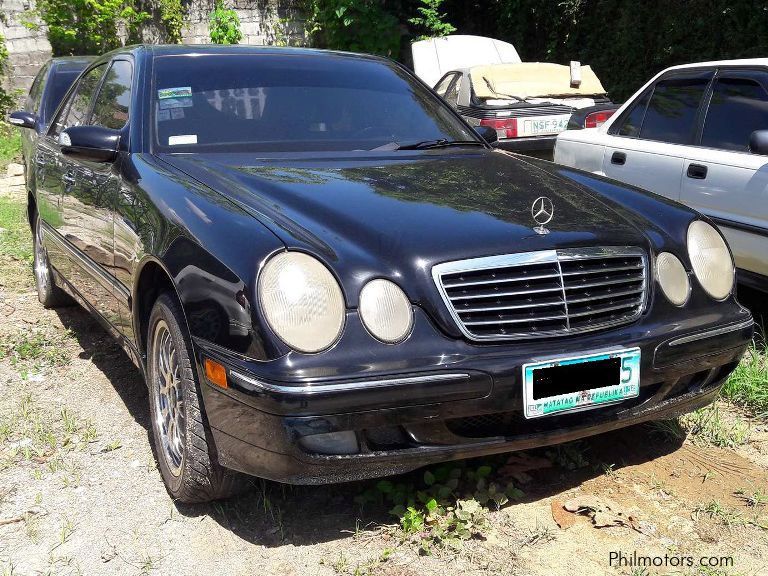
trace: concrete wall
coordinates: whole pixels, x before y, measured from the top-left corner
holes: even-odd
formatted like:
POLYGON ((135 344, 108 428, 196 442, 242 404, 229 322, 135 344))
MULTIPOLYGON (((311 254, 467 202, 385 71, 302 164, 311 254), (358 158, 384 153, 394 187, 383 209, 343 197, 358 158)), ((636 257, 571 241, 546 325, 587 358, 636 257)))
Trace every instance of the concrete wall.
POLYGON ((27 92, 40 66, 51 57, 51 47, 47 39, 45 26, 35 30, 24 26, 21 22, 32 19, 29 10, 35 6, 31 0, 0 0, 0 10, 4 17, 0 22, 0 33, 4 36, 9 54, 9 72, 5 81, 5 88, 12 94, 16 91, 27 92))
MULTIPOLYGON (((27 92, 39 68, 51 55, 51 47, 47 39, 44 25, 33 31, 21 24, 23 20, 30 19, 29 10, 34 8, 34 0, 0 0, 0 9, 5 17, 0 23, 0 32, 6 39, 11 69, 4 83, 7 89, 27 92)), ((290 43, 294 46, 303 42, 303 24, 296 9, 298 2, 294 0, 225 0, 225 5, 236 10, 240 19, 243 38, 241 43, 258 45, 290 43)), ((186 22, 182 35, 184 43, 197 44, 209 42, 208 17, 214 6, 214 0, 192 0, 187 6, 186 22)), ((163 42, 163 28, 156 22, 148 21, 142 31, 145 42, 156 43, 163 42)))

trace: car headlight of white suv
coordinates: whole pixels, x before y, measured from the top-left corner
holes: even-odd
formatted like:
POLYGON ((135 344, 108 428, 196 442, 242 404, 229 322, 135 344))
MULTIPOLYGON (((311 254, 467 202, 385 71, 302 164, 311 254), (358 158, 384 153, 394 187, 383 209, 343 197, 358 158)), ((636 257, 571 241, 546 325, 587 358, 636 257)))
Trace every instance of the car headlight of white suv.
POLYGON ((713 298, 717 300, 722 300, 729 296, 733 289, 735 278, 735 271, 731 252, 719 231, 709 224, 700 220, 691 223, 688 229, 687 238, 688 252, 694 274, 705 291, 713 298))
POLYGON ((263 268, 258 281, 259 300, 267 322, 278 337, 290 347, 300 352, 313 353, 327 349, 339 338, 345 322, 345 301, 339 284, 326 266, 314 257, 298 252, 281 252, 270 259, 263 268))

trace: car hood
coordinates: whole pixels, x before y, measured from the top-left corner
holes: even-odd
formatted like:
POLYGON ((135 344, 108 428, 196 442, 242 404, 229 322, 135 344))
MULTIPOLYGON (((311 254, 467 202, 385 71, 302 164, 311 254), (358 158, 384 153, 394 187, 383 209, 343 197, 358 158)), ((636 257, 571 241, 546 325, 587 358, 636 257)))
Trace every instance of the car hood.
POLYGON ((247 209, 278 236, 288 248, 308 251, 324 259, 341 279, 350 305, 354 308, 359 286, 374 276, 399 277, 414 301, 428 298, 426 288, 433 264, 475 257, 567 247, 596 246, 638 246, 648 249, 643 219, 586 186, 557 175, 551 163, 534 164, 498 151, 480 150, 397 152, 373 156, 270 160, 235 154, 162 155, 162 159, 247 209), (545 234, 537 234, 531 209, 535 201, 543 196, 551 200, 555 212, 545 234))

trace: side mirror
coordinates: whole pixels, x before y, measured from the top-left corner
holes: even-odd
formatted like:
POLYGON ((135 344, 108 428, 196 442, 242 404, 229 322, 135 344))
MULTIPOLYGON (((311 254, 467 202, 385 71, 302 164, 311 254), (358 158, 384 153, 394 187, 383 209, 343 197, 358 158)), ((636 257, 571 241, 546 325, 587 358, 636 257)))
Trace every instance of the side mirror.
POLYGON ((34 129, 37 125, 37 115, 33 113, 21 110, 23 111, 16 111, 9 113, 8 122, 13 125, 24 128, 34 129))
POLYGON ((486 141, 488 144, 493 145, 498 142, 498 135, 497 131, 493 127, 487 126, 476 126, 475 128, 476 132, 480 135, 482 139, 486 141))
POLYGON ((116 158, 120 135, 119 131, 98 126, 71 126, 60 133, 58 142, 63 154, 86 160, 97 162, 111 162, 116 158))
POLYGON ((768 130, 756 130, 751 133, 749 141, 749 149, 753 154, 768 155, 768 130))

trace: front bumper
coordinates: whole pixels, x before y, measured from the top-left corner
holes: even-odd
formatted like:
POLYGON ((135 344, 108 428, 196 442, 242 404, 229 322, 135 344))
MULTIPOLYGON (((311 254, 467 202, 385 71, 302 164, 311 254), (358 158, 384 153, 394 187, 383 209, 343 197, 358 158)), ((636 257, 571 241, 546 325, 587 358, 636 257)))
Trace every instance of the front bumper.
MULTIPOLYGON (((596 334, 538 342, 517 343, 503 346, 476 345, 456 340, 439 357, 416 370, 417 363, 404 357, 401 371, 388 367, 387 372, 352 378, 337 373, 296 382, 275 379, 268 366, 234 356, 203 341, 195 341, 199 362, 206 355, 228 366, 229 388, 224 390, 201 380, 205 406, 221 465, 250 474, 287 483, 316 484, 356 480, 406 472, 436 462, 533 448, 572 440, 655 419, 670 418, 713 402, 722 384, 740 359, 752 337, 752 320, 749 312, 736 305, 727 322, 708 324, 699 317, 686 324, 648 326, 643 322, 596 334), (527 362, 614 349, 624 346, 641 348, 640 396, 620 403, 580 412, 525 421, 522 415, 522 365, 527 362), (355 454, 317 454, 301 448, 303 436, 353 431, 360 446, 355 454)), ((420 340, 415 333, 414 348, 420 340)), ((385 366, 372 362, 369 367, 385 366)))

